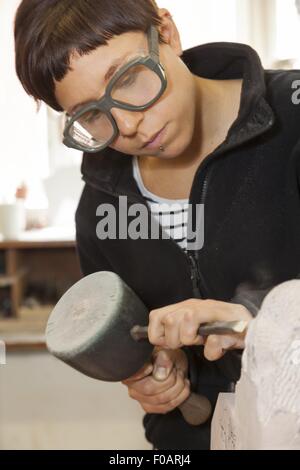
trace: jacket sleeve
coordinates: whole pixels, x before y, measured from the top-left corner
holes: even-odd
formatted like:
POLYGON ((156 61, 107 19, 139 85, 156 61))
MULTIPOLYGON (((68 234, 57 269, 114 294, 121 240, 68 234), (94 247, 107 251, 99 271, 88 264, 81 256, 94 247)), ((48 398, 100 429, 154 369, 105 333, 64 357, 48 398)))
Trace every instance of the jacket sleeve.
POLYGON ((297 162, 297 179, 298 183, 299 195, 299 200, 300 198, 300 148, 299 150, 297 162))
POLYGON ((93 221, 89 221, 90 211, 89 207, 90 203, 89 197, 85 188, 77 209, 75 218, 76 226, 76 247, 79 259, 81 271, 83 276, 86 276, 95 272, 102 271, 112 271, 111 265, 101 249, 101 241, 97 239, 96 232, 92 230, 93 225, 93 221))
POLYGON ((77 249, 80 265, 82 275, 86 276, 95 272, 102 271, 112 271, 111 267, 109 263, 103 254, 93 248, 93 244, 83 236, 77 232, 76 237, 77 249))

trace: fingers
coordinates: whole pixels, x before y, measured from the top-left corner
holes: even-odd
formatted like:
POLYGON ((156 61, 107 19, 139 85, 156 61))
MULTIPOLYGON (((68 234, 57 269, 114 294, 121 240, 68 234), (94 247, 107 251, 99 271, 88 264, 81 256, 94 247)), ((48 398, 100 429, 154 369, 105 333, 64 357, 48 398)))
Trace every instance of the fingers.
POLYGON ((156 381, 152 375, 133 383, 128 385, 129 393, 130 396, 135 395, 135 396, 139 395, 139 397, 143 397, 145 400, 147 396, 148 397, 162 393, 171 388, 175 385, 177 378, 177 374, 175 368, 169 376, 165 381, 156 381))
POLYGON ((125 385, 127 385, 142 379, 148 376, 152 373, 153 369, 153 364, 149 363, 147 363, 135 374, 129 378, 121 382, 125 385))
POLYGON ((143 376, 147 370, 148 365, 141 369, 138 374, 123 382, 128 388, 128 393, 130 397, 138 401, 145 411, 151 413, 167 413, 181 404, 189 396, 190 390, 190 382, 185 378, 187 371, 188 363, 186 355, 183 350, 163 350, 159 349, 154 352, 154 364, 153 373, 155 369, 160 381, 155 379, 152 375, 148 376, 143 376), (162 377, 158 371, 160 369, 165 369, 167 376, 165 380, 160 379, 162 377))
POLYGON ((151 312, 148 330, 149 341, 153 344, 172 349, 178 349, 185 345, 190 346, 203 344, 203 339, 198 334, 198 329, 200 325, 198 311, 197 311, 188 305, 185 307, 179 307, 174 311, 168 311, 166 314, 164 309, 151 312))
POLYGON ((194 311, 190 310, 184 313, 183 320, 179 326, 180 330, 179 332, 180 342, 184 345, 189 346, 196 345, 200 345, 204 344, 204 338, 198 334, 198 330, 200 325, 199 320, 197 315, 194 311))
POLYGON ((164 347, 168 347, 172 349, 178 349, 185 345, 189 346, 203 344, 203 339, 198 335, 199 321, 196 312, 191 309, 181 308, 174 313, 168 313, 162 320, 164 327, 164 338, 161 338, 161 342, 164 347))
POLYGON ((177 371, 177 379, 175 385, 170 389, 164 393, 149 397, 147 401, 143 399, 139 400, 140 404, 145 412, 150 413, 158 413, 163 414, 167 413, 171 411, 177 407, 187 399, 190 393, 190 384, 188 380, 183 378, 183 374, 179 371, 177 371))
POLYGON ((228 350, 233 349, 244 349, 244 342, 243 338, 236 335, 209 335, 205 343, 204 350, 204 356, 210 361, 214 361, 221 358, 228 350))
POLYGON ((160 351, 154 353, 153 376, 155 380, 159 381, 163 381, 167 379, 171 372, 174 364, 172 355, 167 351, 165 350, 158 350, 160 351))
POLYGON ((218 321, 249 320, 253 318, 244 306, 220 301, 195 299, 190 299, 183 302, 151 311, 149 317, 149 325, 148 329, 149 341, 153 344, 164 348, 177 349, 183 346, 199 345, 204 344, 204 339, 198 333, 199 326, 203 323, 218 321))
POLYGON ((164 388, 160 387, 156 387, 155 381, 156 380, 152 379, 154 383, 150 382, 147 389, 147 384, 144 384, 141 394, 135 387, 130 390, 130 397, 146 404, 155 405, 162 405, 167 403, 178 396, 182 391, 185 385, 185 380, 182 371, 175 371, 172 374, 172 379, 167 383, 169 384, 164 383, 164 388), (144 393, 147 391, 149 393, 144 393))
POLYGON ((160 346, 164 346, 166 342, 165 339, 165 323, 169 317, 171 323, 174 316, 173 314, 180 308, 180 304, 174 304, 176 305, 171 305, 160 309, 152 310, 149 315, 148 335, 150 343, 160 346), (170 311, 171 315, 167 315, 170 311))

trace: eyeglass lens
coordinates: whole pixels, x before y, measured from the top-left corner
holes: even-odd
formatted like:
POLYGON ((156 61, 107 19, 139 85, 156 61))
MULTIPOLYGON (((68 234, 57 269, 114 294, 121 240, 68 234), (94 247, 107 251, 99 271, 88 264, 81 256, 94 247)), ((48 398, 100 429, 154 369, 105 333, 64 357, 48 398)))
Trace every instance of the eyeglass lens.
MULTIPOLYGON (((137 107, 146 105, 156 98, 160 92, 162 84, 158 75, 150 69, 142 64, 138 64, 128 69, 124 74, 122 74, 114 85, 111 94, 111 98, 115 101, 137 107)), ((91 105, 91 107, 74 122, 70 129, 70 133, 72 137, 76 142, 89 148, 98 147, 104 145, 113 137, 114 131, 113 125, 107 115, 98 109, 95 105, 91 105)))

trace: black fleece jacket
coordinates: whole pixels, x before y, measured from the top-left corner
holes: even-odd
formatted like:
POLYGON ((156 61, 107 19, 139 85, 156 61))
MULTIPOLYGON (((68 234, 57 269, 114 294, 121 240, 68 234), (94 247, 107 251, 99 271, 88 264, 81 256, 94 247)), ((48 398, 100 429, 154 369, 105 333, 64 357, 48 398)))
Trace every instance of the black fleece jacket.
MULTIPOLYGON (((147 204, 138 189, 132 174, 132 156, 123 154, 108 148, 96 155, 84 155, 82 169, 85 185, 76 214, 77 244, 83 275, 102 270, 115 271, 137 293, 150 310, 194 297, 231 301, 242 285, 251 290, 268 289, 287 280, 296 278, 300 269, 300 106, 292 96, 297 90, 297 82, 300 78, 300 71, 264 70, 256 52, 247 45, 228 43, 215 43, 204 45, 185 51, 182 58, 193 74, 210 79, 243 79, 241 102, 238 118, 231 127, 224 142, 201 163, 195 175, 190 195, 190 204, 203 203, 205 210, 205 236, 203 248, 186 255, 173 240, 117 239, 99 240, 96 235, 96 226, 100 219, 95 215, 99 204, 111 203, 118 213, 120 195, 128 197, 128 206, 137 202, 147 204)), ((209 449, 210 423, 195 427, 187 426, 178 410, 164 415, 146 415, 144 422, 147 438, 159 449, 209 449)), ((204 359, 202 347, 187 348, 193 390, 208 396, 214 405, 219 391, 229 391, 240 374, 240 355, 229 351, 221 360, 211 363, 204 359)))

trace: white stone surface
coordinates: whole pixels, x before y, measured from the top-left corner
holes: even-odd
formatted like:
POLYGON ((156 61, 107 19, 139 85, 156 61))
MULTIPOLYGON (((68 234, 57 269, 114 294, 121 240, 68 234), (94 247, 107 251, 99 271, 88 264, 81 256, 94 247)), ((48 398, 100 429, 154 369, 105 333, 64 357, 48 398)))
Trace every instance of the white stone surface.
POLYGON ((282 284, 273 289, 265 299, 257 317, 250 325, 246 340, 246 347, 243 355, 241 380, 237 383, 235 394, 220 394, 213 421, 212 444, 212 449, 300 449, 300 280, 294 280, 282 284))

